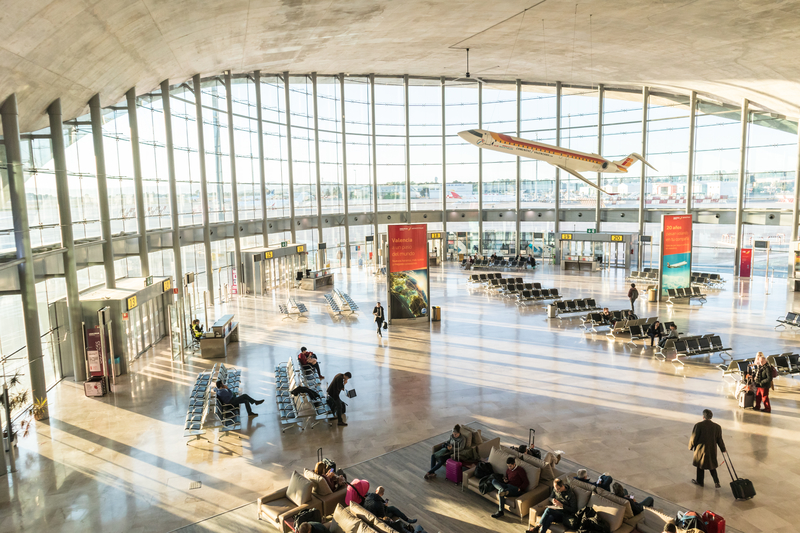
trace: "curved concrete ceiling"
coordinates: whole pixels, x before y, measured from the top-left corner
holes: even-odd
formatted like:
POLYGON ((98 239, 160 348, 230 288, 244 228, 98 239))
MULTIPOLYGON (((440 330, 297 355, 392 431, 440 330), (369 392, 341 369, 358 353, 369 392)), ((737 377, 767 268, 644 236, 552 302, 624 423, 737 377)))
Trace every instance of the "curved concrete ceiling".
POLYGON ((51 101, 61 96, 65 119, 83 114, 92 95, 99 92, 103 105, 117 104, 132 85, 141 93, 152 91, 163 78, 177 84, 197 73, 206 76, 229 70, 235 73, 244 71, 402 74, 459 77, 465 73, 465 48, 469 46, 472 77, 623 86, 649 85, 683 93, 693 90, 738 104, 745 97, 761 109, 794 117, 800 115, 800 54, 800 6, 798 1, 734 0, 589 0, 577 4, 560 0, 503 1, 355 0, 0 0, 0 102, 13 92, 18 94, 22 132, 47 126, 45 111, 51 101))

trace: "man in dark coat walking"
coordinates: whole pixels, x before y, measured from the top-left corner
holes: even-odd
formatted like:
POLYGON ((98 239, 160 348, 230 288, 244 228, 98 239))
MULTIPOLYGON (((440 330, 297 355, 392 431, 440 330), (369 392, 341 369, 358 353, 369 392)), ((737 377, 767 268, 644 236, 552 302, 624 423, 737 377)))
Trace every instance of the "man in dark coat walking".
POLYGON ((377 332, 382 338, 382 326, 385 319, 385 314, 384 309, 378 301, 377 304, 373 310, 373 314, 375 317, 375 321, 377 325, 377 332))
POLYGON ((704 483, 704 471, 709 470, 717 488, 721 488, 716 470, 719 464, 717 458, 717 445, 723 454, 727 451, 722 436, 721 426, 711 421, 713 414, 709 409, 704 409, 703 414, 703 420, 694 426, 689 443, 689 449, 694 451, 694 458, 693 463, 697 470, 695 479, 691 482, 702 487, 704 483))

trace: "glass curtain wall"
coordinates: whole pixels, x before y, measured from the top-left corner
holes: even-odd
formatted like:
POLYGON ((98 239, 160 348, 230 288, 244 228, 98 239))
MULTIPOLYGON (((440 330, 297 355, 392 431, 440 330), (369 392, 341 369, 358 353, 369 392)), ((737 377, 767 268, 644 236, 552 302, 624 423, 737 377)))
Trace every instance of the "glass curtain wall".
MULTIPOLYGON (((344 213, 344 198, 342 128, 341 88, 339 77, 317 77, 317 100, 319 136, 320 170, 320 181, 322 200, 322 213, 344 213)), ((364 168, 360 165, 350 165, 350 156, 360 157, 362 153, 352 154, 348 146, 348 182, 352 184, 351 166, 359 168, 354 173, 363 175, 364 168)), ((347 136, 357 138, 348 125, 347 136)), ((295 181, 295 194, 297 194, 297 186, 295 181)), ((352 211, 352 198, 349 207, 352 211)), ((295 180, 297 179, 297 174, 295 169, 295 180)))
MULTIPOLYGON (((291 76, 290 81, 290 105, 291 119, 292 165, 294 185, 294 203, 296 216, 313 215, 317 214, 315 154, 313 127, 313 93, 312 82, 309 76, 299 77, 291 76)), ((335 195, 340 198, 342 193, 340 186, 335 195)))
MULTIPOLYGON (((479 161, 479 149, 460 138, 457 134, 462 131, 477 128, 479 123, 478 82, 447 82, 445 89, 445 128, 447 187, 447 209, 478 209, 479 161)), ((477 241, 477 229, 475 239, 477 241)))
POLYGON ((741 113, 739 108, 706 102, 698 99, 696 114, 695 153, 692 192, 693 206, 698 208, 717 207, 736 207, 738 195, 738 174, 740 162, 738 157, 741 141, 741 113))
POLYGON ((748 127, 748 145, 746 157, 745 190, 744 208, 754 208, 785 209, 790 207, 794 200, 795 175, 797 160, 797 122, 774 117, 765 113, 750 113, 748 127))
POLYGON ((209 220, 211 224, 233 220, 232 194, 230 156, 230 145, 228 131, 226 92, 225 85, 221 79, 215 78, 206 82, 201 83, 201 101, 203 109, 203 128, 208 196, 208 202, 209 220))
POLYGON ((261 76, 262 111, 266 183, 265 190, 268 218, 279 218, 288 217, 290 213, 289 200, 289 172, 284 90, 282 78, 275 76, 261 76))
MULTIPOLYGON (((642 92, 604 90, 602 156, 612 161, 620 161, 632 153, 641 153, 642 133, 642 92)), ((613 207, 635 208, 639 205, 642 162, 636 162, 627 173, 613 173, 602 174, 602 187, 605 191, 618 193, 614 196, 601 194, 602 207, 608 208, 613 207)), ((601 229, 606 230, 604 224, 601 229)))
POLYGON ((260 175, 256 92, 257 88, 249 77, 233 79, 231 85, 233 117, 236 178, 238 196, 237 201, 239 221, 262 219, 261 206, 260 175))
POLYGON ((685 96, 666 96, 658 94, 650 94, 648 101, 647 135, 645 159, 655 168, 645 167, 645 204, 647 208, 660 209, 678 209, 686 205, 690 117, 690 98, 685 96))
POLYGON ((376 156, 378 189, 378 211, 404 211, 406 206, 405 138, 405 113, 403 80, 398 78, 376 78, 375 85, 376 156))
POLYGON ((409 85, 409 117, 411 206, 412 210, 440 210, 442 203, 442 96, 441 83, 437 80, 410 80, 409 85))
MULTIPOLYGON (((344 110, 346 129, 347 170, 348 182, 348 205, 350 213, 364 213, 373 211, 374 196, 373 192, 372 151, 370 95, 369 79, 365 78, 346 78, 344 103, 344 110)), ((351 242, 353 242, 353 235, 351 231, 351 242)))
MULTIPOLYGON (((539 142, 551 145, 556 145, 556 99, 555 88, 523 85, 521 97, 521 137, 534 143, 539 142)), ((550 207, 554 205, 555 199, 555 167, 545 162, 526 158, 521 158, 521 208, 550 207)))
POLYGON ((171 227, 171 222, 168 173, 167 164, 165 124, 161 95, 159 91, 154 92, 137 98, 137 118, 139 129, 139 143, 144 195, 146 230, 158 229, 171 227))
MULTIPOLYGON (((491 150, 484 150, 482 154, 483 168, 483 205, 485 209, 516 208, 516 157, 491 150)), ((516 137, 516 84, 484 84, 483 91, 483 129, 516 137)))
MULTIPOLYGON (((561 147, 588 153, 598 153, 597 131, 599 98, 597 89, 581 88, 564 88, 562 92, 561 147)), ((562 171, 561 176, 561 206, 566 207, 595 207, 596 190, 569 174, 562 171)), ((597 173, 589 172, 584 172, 583 175, 588 181, 597 182, 597 173)))

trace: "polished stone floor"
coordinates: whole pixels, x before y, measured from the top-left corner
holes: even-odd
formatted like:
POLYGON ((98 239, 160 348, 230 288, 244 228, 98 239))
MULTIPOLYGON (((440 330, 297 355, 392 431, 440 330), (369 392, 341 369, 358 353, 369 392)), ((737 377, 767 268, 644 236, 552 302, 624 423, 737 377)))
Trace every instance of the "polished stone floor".
MULTIPOLYGON (((681 367, 655 360, 648 348, 625 346, 625 341, 584 333, 577 320, 548 320, 541 306, 519 310, 508 300, 466 287, 466 274, 449 265, 431 273, 431 303, 442 306, 442 323, 395 326, 382 339, 376 336, 370 313, 376 299, 385 300, 385 285, 358 268, 336 276, 336 286, 348 292, 364 311, 357 317, 339 318, 327 313, 322 294, 299 291, 295 296, 312 310, 308 321, 281 320, 276 306, 287 294, 240 299, 216 312, 235 312, 241 321, 241 341, 225 362, 243 369, 244 389, 254 397, 268 399, 244 430, 241 441, 228 437, 218 444, 201 441, 186 447, 182 427, 189 392, 197 372, 211 364, 194 358, 186 366, 171 361, 166 341, 137 361, 116 394, 101 399, 85 398, 81 385, 65 380, 50 392, 51 418, 19 443, 17 472, 0 481, 0 531, 169 531, 248 503, 286 483, 292 471, 312 464, 318 447, 344 467, 440 434, 457 421, 476 420, 520 441, 535 427, 538 446, 564 450, 570 459, 698 512, 712 508, 742 532, 794 533, 800 520, 800 463, 797 459, 799 389, 792 378, 778 378, 771 415, 739 410, 718 368, 702 362, 681 367), (273 401, 272 370, 303 344, 319 355, 325 376, 350 370, 359 396, 349 401, 349 427, 281 431, 273 401), (689 483, 694 472, 686 442, 704 407, 714 410, 740 476, 752 478, 759 496, 748 502, 733 501, 722 469, 723 489, 697 488, 689 483)), ((675 321, 684 333, 718 332, 737 358, 751 357, 756 350, 775 353, 797 349, 797 333, 773 331, 774 318, 795 306, 795 293, 787 292, 784 280, 747 282, 729 281, 727 289, 713 292, 705 306, 639 304, 639 315, 658 315, 675 321)), ((622 271, 564 274, 546 267, 524 278, 559 288, 566 297, 593 297, 611 308, 625 308, 627 288, 622 271)))

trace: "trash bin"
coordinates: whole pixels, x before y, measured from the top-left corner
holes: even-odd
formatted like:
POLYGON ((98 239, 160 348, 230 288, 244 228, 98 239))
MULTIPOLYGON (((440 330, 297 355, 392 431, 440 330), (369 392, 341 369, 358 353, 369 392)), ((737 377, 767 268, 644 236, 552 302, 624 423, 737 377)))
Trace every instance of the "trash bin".
POLYGON ((85 396, 89 397, 101 397, 106 394, 105 383, 104 378, 97 376, 96 377, 92 377, 84 383, 85 396))
POLYGON ((648 289, 647 293, 649 302, 656 302, 657 298, 656 289, 650 288, 652 289, 648 289))
POLYGON ((432 306, 432 310, 431 319, 433 321, 440 321, 441 319, 441 307, 439 306, 432 306))
POLYGON ((556 318, 557 316, 557 309, 556 305, 552 304, 548 304, 550 305, 547 305, 547 314, 548 318, 556 318))

